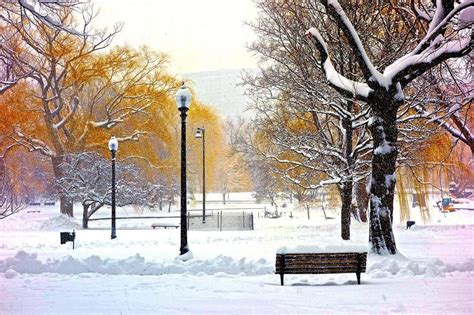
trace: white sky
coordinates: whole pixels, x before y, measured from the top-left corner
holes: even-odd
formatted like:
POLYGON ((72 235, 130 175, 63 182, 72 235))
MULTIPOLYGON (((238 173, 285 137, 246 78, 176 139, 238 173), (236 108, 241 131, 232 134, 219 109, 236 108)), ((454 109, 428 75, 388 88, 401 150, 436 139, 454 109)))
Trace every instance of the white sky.
POLYGON ((124 29, 114 40, 114 44, 121 44, 125 43, 135 46, 145 44, 156 50, 167 53, 171 58, 170 72, 175 73, 184 73, 224 69, 251 68, 256 66, 256 61, 244 46, 254 38, 252 31, 243 22, 256 18, 256 9, 252 0, 107 0, 94 0, 95 9, 100 9, 100 13, 96 20, 96 26, 112 26, 117 22, 125 22, 124 29))

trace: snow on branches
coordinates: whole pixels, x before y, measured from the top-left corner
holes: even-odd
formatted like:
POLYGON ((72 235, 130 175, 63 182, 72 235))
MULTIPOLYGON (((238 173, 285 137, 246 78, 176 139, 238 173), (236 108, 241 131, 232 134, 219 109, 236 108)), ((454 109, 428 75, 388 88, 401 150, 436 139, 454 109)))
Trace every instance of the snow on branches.
MULTIPOLYGON (((85 152, 85 153, 71 154, 64 156, 63 161, 60 166, 62 176, 56 179, 56 184, 59 194, 68 196, 70 198, 81 202, 84 209, 84 215, 85 227, 87 227, 87 219, 104 205, 111 205, 111 161, 98 154, 91 152, 85 152)), ((144 174, 138 167, 130 163, 125 163, 117 162, 116 192, 116 202, 118 206, 135 205, 150 205, 153 197, 161 189, 161 185, 154 185, 146 181, 144 174)))
MULTIPOLYGON (((399 23, 399 17, 407 24, 407 17, 400 15, 411 11, 400 4, 387 4, 385 13, 380 11, 381 23, 379 29, 365 30, 364 37, 359 35, 343 8, 337 0, 321 0, 320 2, 325 9, 327 15, 334 21, 344 36, 357 63, 363 82, 352 81, 342 75, 331 62, 332 56, 344 44, 340 41, 329 47, 324 38, 316 28, 310 28, 306 32, 319 54, 318 62, 329 83, 334 89, 347 96, 354 95, 354 98, 365 101, 371 110, 371 122, 369 126, 373 140, 372 172, 370 189, 371 199, 369 240, 373 251, 379 254, 395 254, 397 250, 392 230, 392 218, 395 183, 393 175, 395 172, 398 153, 398 129, 397 125, 398 113, 405 100, 404 88, 431 69, 452 58, 457 58, 467 55, 472 49, 474 38, 472 34, 472 20, 470 12, 474 6, 474 0, 455 1, 451 0, 440 0, 432 1, 432 8, 418 8, 412 0, 411 5, 413 16, 429 23, 428 28, 424 34, 412 24, 390 31, 387 25, 387 21, 399 23), (387 34, 378 37, 378 41, 383 42, 380 49, 395 49, 398 54, 386 64, 382 64, 384 71, 378 70, 364 47, 361 38, 366 38, 368 45, 375 42, 370 40, 381 32, 387 34), (406 37, 398 43, 401 47, 393 47, 392 40, 400 31, 406 33, 406 37), (333 54, 331 48, 337 50, 333 54)), ((418 110, 419 115, 425 115, 418 110)), ((326 25, 325 32, 329 32, 326 25)))
MULTIPOLYGON (((466 12, 471 11, 474 6, 474 0, 467 0, 455 5, 453 0, 437 0, 433 17, 429 18, 430 22, 428 31, 418 44, 408 53, 393 62, 381 73, 375 67, 366 52, 359 36, 340 4, 335 0, 327 1, 321 1, 326 8, 327 13, 335 19, 342 30, 352 49, 367 83, 351 81, 339 74, 332 65, 329 51, 323 38, 315 27, 306 30, 306 34, 311 37, 321 56, 322 67, 330 84, 348 94, 353 93, 358 97, 364 99, 368 97, 368 93, 374 93, 373 89, 377 87, 387 90, 395 88, 398 82, 403 88, 414 79, 429 69, 450 58, 466 55, 472 48, 473 40, 471 34, 473 21, 466 12), (453 31, 447 31, 448 25, 453 25, 453 31), (461 14, 462 19, 454 19, 461 14)), ((415 7, 415 12, 419 17, 421 11, 415 7)), ((423 12, 424 20, 428 19, 427 13, 423 12)))

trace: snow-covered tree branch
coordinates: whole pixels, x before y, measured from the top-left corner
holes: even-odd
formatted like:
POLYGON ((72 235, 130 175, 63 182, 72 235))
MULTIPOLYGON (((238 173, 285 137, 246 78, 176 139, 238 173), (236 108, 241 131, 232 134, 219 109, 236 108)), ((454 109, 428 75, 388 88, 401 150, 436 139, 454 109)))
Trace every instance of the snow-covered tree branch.
MULTIPOLYGON (((474 4, 472 0, 457 2, 450 0, 441 0, 433 1, 434 15, 429 21, 429 26, 426 34, 419 36, 419 32, 413 32, 410 42, 407 37, 397 48, 398 53, 405 51, 385 67, 383 72, 376 70, 363 46, 359 33, 364 30, 354 28, 342 7, 336 0, 322 1, 321 5, 326 9, 327 15, 332 17, 336 22, 336 26, 341 29, 356 59, 365 84, 370 88, 366 97, 367 104, 371 109, 371 118, 369 124, 373 140, 373 151, 371 185, 371 206, 370 217, 371 225, 369 238, 373 251, 380 254, 396 254, 396 247, 392 229, 395 180, 394 176, 398 152, 397 144, 398 138, 397 118, 399 110, 405 101, 404 88, 414 80, 446 60, 463 56, 469 53, 472 49, 473 38, 472 34, 473 14, 465 14, 474 4)), ((319 54, 319 64, 325 64, 331 57, 331 48, 322 41, 322 37, 318 29, 313 27, 305 33, 310 36, 319 54)), ((392 37, 386 21, 392 19, 396 20, 401 15, 400 11, 388 9, 383 14, 379 6, 376 10, 383 26, 381 30, 387 34, 382 44, 389 45, 392 37)), ((333 71, 335 65, 327 69, 323 66, 326 77, 339 78, 339 74, 333 71)), ((405 24, 405 32, 409 35, 414 26, 405 24)), ((415 15, 423 16, 418 10, 415 15)), ((342 86, 335 86, 338 91, 342 86)), ((326 27, 325 33, 331 31, 326 27)), ((338 45, 332 45, 333 50, 338 45)), ((330 82, 333 87, 335 82, 330 82)))
MULTIPOLYGON (((88 228, 88 219, 103 206, 111 204, 111 170, 110 161, 96 153, 86 152, 87 153, 74 154, 65 156, 60 166, 61 170, 62 176, 55 181, 60 194, 64 194, 75 200, 80 201, 83 206, 83 227, 88 228)), ((121 163, 117 163, 116 200, 118 206, 135 205, 151 206, 156 190, 160 190, 160 185, 154 185, 146 181, 142 171, 137 167, 130 163, 121 163)))

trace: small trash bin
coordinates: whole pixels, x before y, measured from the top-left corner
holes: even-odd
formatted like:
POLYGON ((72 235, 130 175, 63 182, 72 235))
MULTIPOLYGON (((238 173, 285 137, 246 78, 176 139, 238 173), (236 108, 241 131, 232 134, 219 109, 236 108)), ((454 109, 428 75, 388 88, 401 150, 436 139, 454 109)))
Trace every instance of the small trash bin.
POLYGON ((73 242, 73 248, 74 250, 75 233, 74 229, 72 233, 68 232, 60 232, 60 243, 61 245, 66 243, 67 242, 73 242))

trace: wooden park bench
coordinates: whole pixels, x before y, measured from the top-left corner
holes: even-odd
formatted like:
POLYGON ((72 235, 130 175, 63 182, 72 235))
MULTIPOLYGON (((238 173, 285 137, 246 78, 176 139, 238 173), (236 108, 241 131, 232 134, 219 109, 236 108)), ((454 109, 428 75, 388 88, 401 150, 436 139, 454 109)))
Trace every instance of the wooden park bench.
POLYGON ((172 228, 179 228, 180 225, 179 224, 167 223, 154 223, 150 226, 154 229, 157 228, 165 228, 163 229, 172 228))
POLYGON ((346 273, 356 273, 358 285, 360 282, 360 274, 366 271, 367 252, 360 251, 360 250, 344 252, 321 252, 317 250, 314 252, 309 252, 312 250, 303 251, 299 250, 293 251, 283 248, 278 250, 276 257, 276 274, 280 274, 281 285, 284 286, 284 274, 323 274, 346 273))

